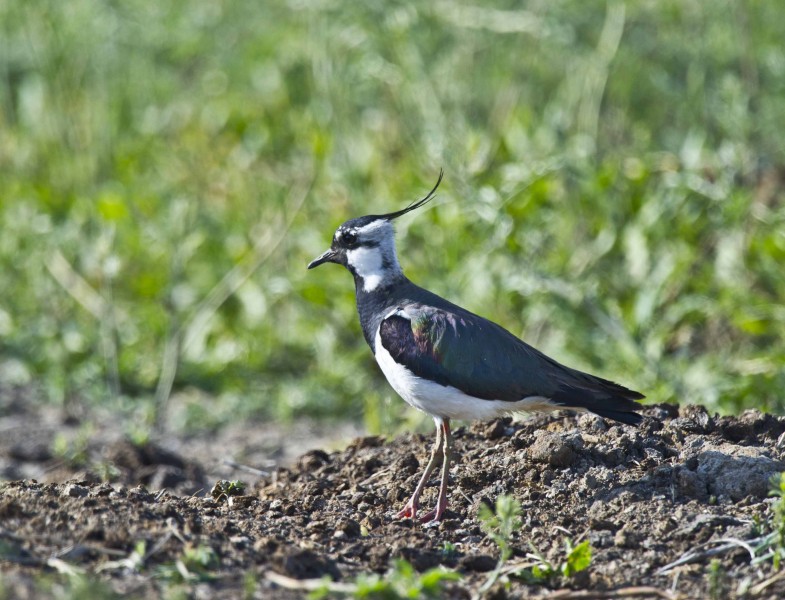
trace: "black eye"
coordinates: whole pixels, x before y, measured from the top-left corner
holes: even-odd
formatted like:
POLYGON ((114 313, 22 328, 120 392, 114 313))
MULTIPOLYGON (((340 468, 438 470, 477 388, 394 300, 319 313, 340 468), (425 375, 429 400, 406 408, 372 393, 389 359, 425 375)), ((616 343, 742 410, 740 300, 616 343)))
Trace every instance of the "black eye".
POLYGON ((345 231, 342 235, 342 239, 345 245, 350 247, 356 245, 358 241, 358 235, 353 231, 345 231))

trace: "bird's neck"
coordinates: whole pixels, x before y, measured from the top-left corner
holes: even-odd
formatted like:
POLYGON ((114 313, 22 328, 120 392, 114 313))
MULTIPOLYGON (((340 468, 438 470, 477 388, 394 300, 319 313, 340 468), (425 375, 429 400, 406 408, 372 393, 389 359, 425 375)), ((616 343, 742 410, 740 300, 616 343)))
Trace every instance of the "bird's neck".
POLYGON ((367 343, 375 353, 375 338, 376 332, 382 320, 390 310, 394 308, 401 298, 401 291, 411 284, 399 268, 395 273, 389 273, 375 286, 369 287, 366 282, 355 274, 355 284, 357 308, 361 326, 367 343))
POLYGON ((371 246, 362 246, 347 252, 347 266, 354 277, 357 290, 369 293, 393 285, 404 278, 402 271, 395 252, 393 243, 389 240, 386 247, 382 244, 371 246))

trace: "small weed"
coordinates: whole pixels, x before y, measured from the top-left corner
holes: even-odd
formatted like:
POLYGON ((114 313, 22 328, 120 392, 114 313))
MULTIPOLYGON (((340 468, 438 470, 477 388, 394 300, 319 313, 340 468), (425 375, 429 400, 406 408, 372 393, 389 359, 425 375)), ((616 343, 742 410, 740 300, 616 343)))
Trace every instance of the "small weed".
POLYGON ((533 561, 532 566, 517 573, 517 575, 523 579, 528 583, 535 584, 539 584, 544 583, 553 577, 557 571, 552 564, 539 550, 539 549, 530 542, 531 553, 527 553, 527 558, 533 561))
POLYGON ((752 518, 752 524, 751 531, 752 537, 756 538, 763 535, 764 529, 764 524, 763 520, 759 514, 755 514, 752 518))
POLYGON ((135 544, 134 548, 127 557, 116 561, 111 561, 104 563, 97 568, 97 572, 118 569, 126 569, 133 572, 140 572, 144 567, 147 556, 147 545, 144 540, 140 540, 135 544))
POLYGON ((478 516, 483 529, 500 549, 500 563, 504 562, 512 555, 511 542, 512 534, 523 526, 520 518, 521 508, 519 503, 513 496, 502 495, 496 501, 495 512, 486 504, 481 505, 478 516))
POLYGON ((247 600, 251 600, 256 596, 258 587, 257 584, 257 576, 251 571, 247 571, 243 578, 243 598, 247 600))
POLYGON ((752 563, 756 564, 771 559, 775 571, 779 570, 785 557, 785 472, 771 477, 769 496, 776 498, 771 507, 771 513, 769 519, 764 522, 754 522, 752 530, 757 532, 770 531, 757 539, 758 543, 754 550, 755 558, 752 563))
POLYGON ((157 575, 160 579, 176 583, 184 583, 200 581, 211 581, 214 577, 210 572, 219 566, 218 556, 212 548, 203 544, 195 547, 185 547, 183 555, 172 564, 161 565, 158 569, 157 575))
POLYGON ((128 426, 127 436, 134 446, 142 447, 150 443, 150 435, 151 427, 145 423, 141 425, 135 422, 128 426))
POLYGON ((709 584, 709 598, 712 600, 720 600, 728 596, 728 587, 726 574, 719 559, 713 559, 709 564, 708 570, 709 584))
POLYGON ((64 433, 57 433, 52 442, 52 451, 54 455, 60 458, 73 468, 80 468, 86 465, 89 459, 89 442, 94 432, 94 427, 92 423, 88 422, 80 427, 75 437, 70 440, 64 433))
POLYGON ((457 547, 453 542, 445 541, 441 550, 442 557, 449 559, 454 557, 457 551, 457 547))
POLYGON ((92 469, 100 478, 104 482, 109 482, 114 481, 120 476, 120 471, 112 461, 98 461, 92 465, 92 469))
MULTIPOLYGON (((50 575, 46 574, 36 580, 36 587, 41 596, 55 600, 76 600, 84 598, 99 600, 118 600, 121 596, 113 591, 108 584, 98 579, 81 574, 77 575, 50 575)), ((0 592, 0 598, 4 597, 0 592)))
POLYGON ((781 473, 771 479, 771 488, 769 496, 777 497, 772 507, 773 519, 772 517, 773 541, 773 562, 775 570, 779 570, 783 558, 785 558, 785 473, 781 473))
POLYGON ((534 545, 530 544, 532 551, 526 556, 535 563, 517 574, 529 583, 543 583, 558 575, 565 577, 570 577, 586 569, 590 566, 592 558, 592 551, 588 539, 576 545, 569 537, 564 539, 566 555, 564 562, 557 566, 553 565, 534 545))
POLYGON ((513 533, 521 528, 522 522, 520 518, 521 510, 520 504, 513 496, 503 495, 496 500, 495 512, 486 504, 482 504, 478 513, 482 528, 500 549, 499 559, 496 567, 490 574, 478 591, 478 595, 482 595, 490 589, 499 578, 505 563, 512 554, 511 542, 513 533))
POLYGON ((358 588, 355 594, 355 598, 440 598, 442 582, 460 580, 460 574, 437 567, 429 570, 419 575, 408 561, 400 559, 395 561, 392 569, 383 579, 376 576, 358 579, 358 588))
POLYGON ((400 559, 393 562, 392 568, 383 577, 376 574, 362 574, 357 577, 354 583, 350 585, 351 591, 340 590, 331 588, 330 581, 325 581, 324 586, 314 591, 308 596, 310 600, 319 600, 337 592, 356 599, 383 600, 399 600, 414 598, 440 598, 444 596, 442 586, 444 582, 460 580, 460 574, 440 567, 433 568, 421 574, 417 573, 413 566, 406 560, 400 559))
POLYGON ((569 577, 588 568, 590 566, 592 558, 592 551, 588 539, 576 545, 568 537, 565 541, 567 556, 565 562, 561 565, 560 570, 561 574, 565 577, 569 577))
POLYGON ((242 495, 246 488, 246 483, 239 480, 218 480, 210 491, 211 496, 218 501, 225 500, 229 497, 242 495))

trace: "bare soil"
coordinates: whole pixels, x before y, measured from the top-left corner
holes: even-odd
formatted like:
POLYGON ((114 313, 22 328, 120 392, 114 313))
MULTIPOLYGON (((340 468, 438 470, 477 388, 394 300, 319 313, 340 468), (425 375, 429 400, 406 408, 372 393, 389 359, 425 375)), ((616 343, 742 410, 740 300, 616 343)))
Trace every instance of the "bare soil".
MULTIPOLYGON (((505 419, 455 429, 457 460, 451 471, 450 505, 442 523, 432 527, 394 517, 414 488, 433 441, 430 436, 358 437, 341 451, 309 450, 288 465, 284 446, 298 447, 322 440, 312 426, 286 431, 245 424, 245 428, 184 440, 164 439, 138 446, 104 431, 94 432, 78 457, 53 456, 52 440, 58 429, 73 435, 78 425, 21 405, 4 390, 0 426, 0 543, 0 597, 37 598, 76 573, 120 595, 146 598, 169 597, 178 586, 191 598, 303 598, 313 578, 352 583, 359 574, 386 574, 395 559, 404 558, 420 573, 441 565, 461 574, 461 579, 444 585, 444 597, 472 598, 495 568, 499 552, 478 521, 479 506, 511 493, 522 505, 522 526, 514 535, 508 577, 491 588, 486 597, 632 598, 785 598, 785 582, 767 560, 754 565, 742 542, 761 536, 771 518, 770 476, 785 470, 785 418, 749 411, 737 418, 712 416, 700 407, 653 406, 646 409, 647 420, 638 428, 617 425, 592 416, 539 415, 520 422, 505 419), (534 547, 556 566, 564 561, 565 539, 590 541, 593 552, 590 568, 571 577, 558 576, 537 584, 516 576, 534 547), (247 482, 245 491, 210 492, 219 477, 247 482), (228 457, 269 474, 256 473, 215 456, 228 457), (680 565, 662 569, 691 552, 695 555, 680 565), (198 548, 209 553, 200 563, 192 562, 198 548)), ((424 493, 421 511, 434 503, 438 484, 436 476, 424 493)))

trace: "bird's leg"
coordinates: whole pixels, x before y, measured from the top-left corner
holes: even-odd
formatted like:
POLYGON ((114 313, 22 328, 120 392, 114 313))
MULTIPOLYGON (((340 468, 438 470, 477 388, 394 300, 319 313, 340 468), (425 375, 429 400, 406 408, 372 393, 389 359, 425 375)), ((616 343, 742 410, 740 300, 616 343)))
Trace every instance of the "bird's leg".
POLYGON ((436 440, 428 463, 413 494, 410 499, 401 511, 396 514, 397 518, 408 518, 415 519, 417 510, 419 505, 419 498, 433 471, 443 459, 443 437, 441 425, 441 420, 435 419, 436 423, 436 440))
POLYGON ((440 424, 442 431, 442 451, 443 457, 441 475, 441 481, 439 495, 436 507, 420 518, 420 522, 438 522, 447 506, 447 493, 450 461, 453 453, 453 441, 450 429, 449 419, 443 419, 440 424))

